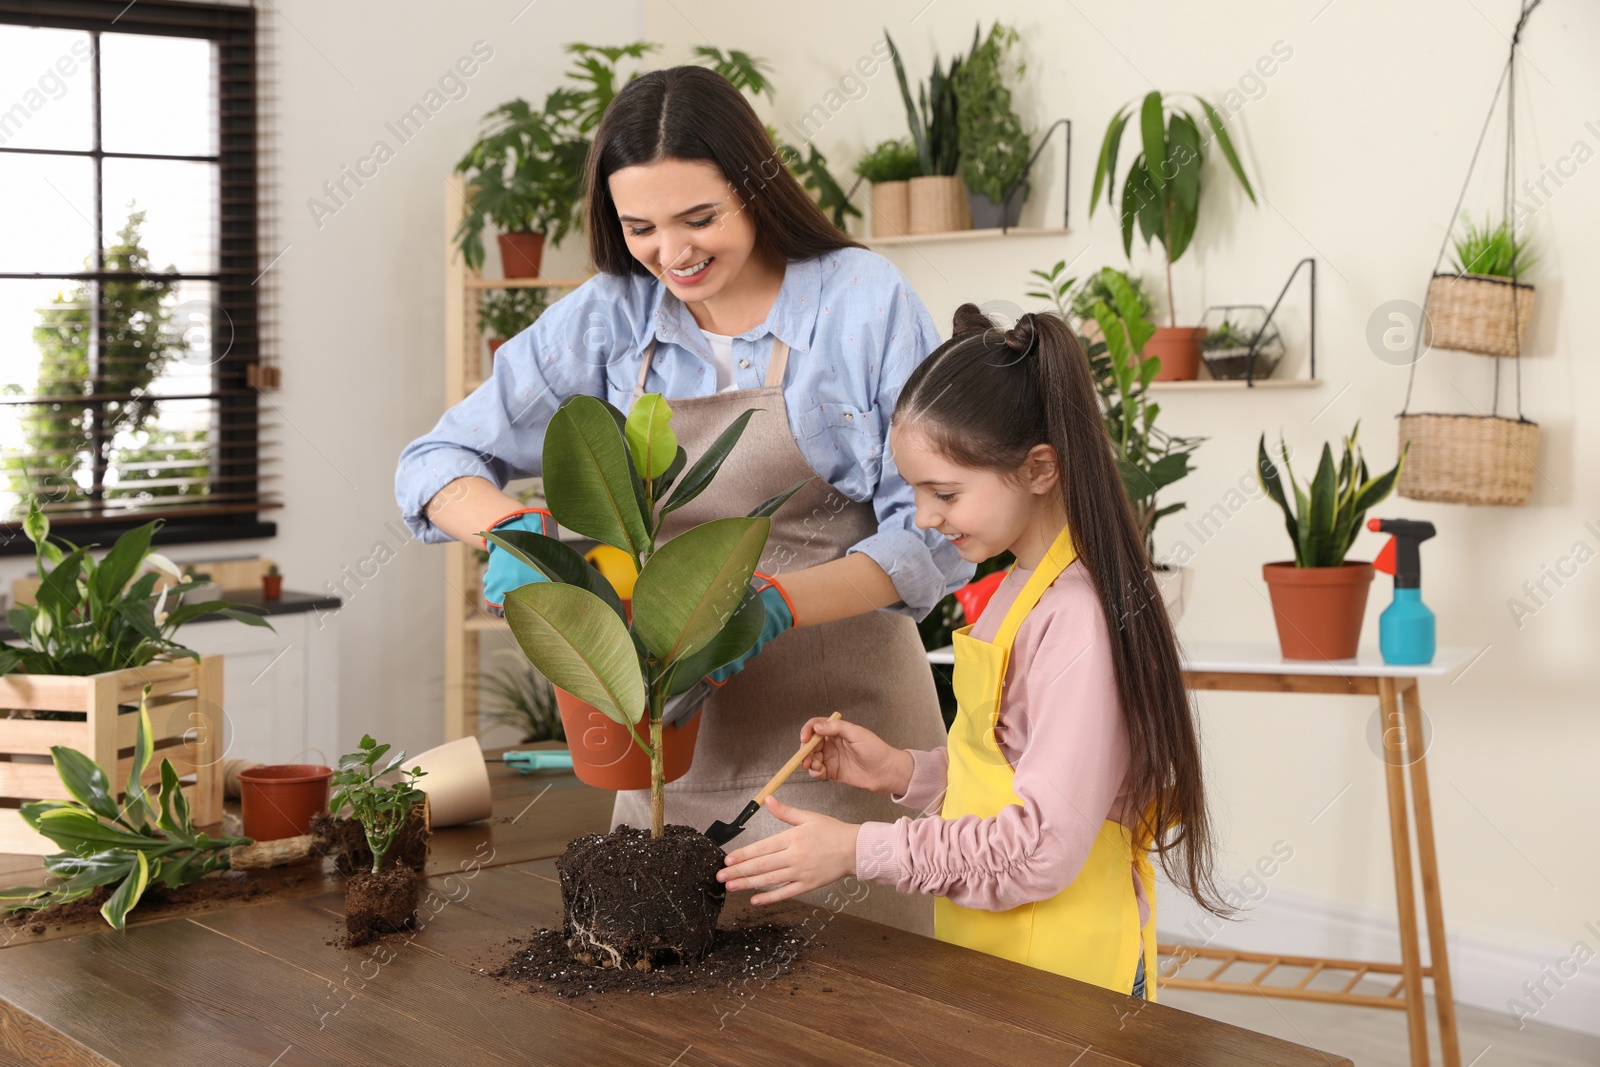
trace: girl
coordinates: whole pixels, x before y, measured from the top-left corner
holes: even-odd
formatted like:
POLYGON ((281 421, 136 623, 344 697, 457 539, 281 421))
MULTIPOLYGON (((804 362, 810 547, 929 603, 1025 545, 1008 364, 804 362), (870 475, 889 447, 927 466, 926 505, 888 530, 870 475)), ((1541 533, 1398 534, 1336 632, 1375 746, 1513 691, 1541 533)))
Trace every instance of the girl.
POLYGON ((971 303, 956 312, 953 336, 911 374, 895 407, 890 438, 894 459, 916 494, 918 526, 939 531, 971 562, 1011 551, 1018 560, 975 624, 955 634, 957 716, 944 748, 908 751, 890 745, 859 723, 812 718, 800 734, 825 738, 804 764, 812 776, 857 786, 941 817, 853 825, 770 800, 767 807, 793 828, 732 852, 719 876, 731 890, 762 888, 754 903, 771 903, 849 875, 911 893, 935 894, 936 935, 945 940, 1141 997, 1155 965, 1153 870, 1146 852, 1154 847, 1168 876, 1213 912, 1223 912, 1212 877, 1212 840, 1202 792, 1199 749, 1171 624, 1154 584, 1102 421, 1087 357, 1060 316, 1027 314, 1010 330, 1000 330, 971 303))
MULTIPOLYGON (((706 520, 742 514, 800 480, 809 483, 775 515, 760 571, 773 578, 760 595, 768 617, 759 656, 719 670, 703 707, 692 769, 666 787, 666 821, 701 828, 738 810, 794 750, 793 737, 819 706, 832 706, 903 746, 929 747, 943 738, 938 702, 914 623, 971 575, 971 567, 945 539, 916 527, 913 493, 884 454, 890 412, 904 380, 941 338, 931 316, 894 266, 838 231, 782 163, 760 120, 737 88, 713 71, 693 66, 647 72, 620 89, 596 130, 585 177, 588 250, 599 272, 499 349, 491 378, 403 452, 397 477, 398 498, 409 526, 423 541, 460 540, 482 545, 477 532, 505 527, 547 532, 547 514, 525 508, 502 491, 508 479, 540 474, 544 429, 562 401, 578 393, 599 397, 624 410, 644 391, 669 397, 678 440, 691 458, 703 455, 727 425, 748 409, 758 409, 712 487, 667 518, 666 537, 706 520)), ((856 822, 895 817, 891 800, 797 773, 784 798, 856 822)), ((883 893, 852 912, 915 932, 932 933, 932 901, 883 893)), ((540 576, 492 547, 483 589, 488 603, 540 576)), ((649 824, 648 789, 619 792, 611 823, 649 824)), ((745 831, 753 838, 780 831, 784 824, 760 811, 745 831)))

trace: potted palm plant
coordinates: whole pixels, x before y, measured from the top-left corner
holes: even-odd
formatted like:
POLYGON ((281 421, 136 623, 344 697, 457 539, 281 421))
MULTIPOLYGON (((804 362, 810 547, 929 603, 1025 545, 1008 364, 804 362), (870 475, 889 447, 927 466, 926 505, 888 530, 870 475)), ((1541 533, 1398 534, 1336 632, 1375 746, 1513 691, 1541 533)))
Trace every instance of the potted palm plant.
MULTIPOLYGON (((1201 195, 1200 173, 1205 151, 1199 123, 1187 110, 1169 104, 1161 92, 1152 90, 1136 108, 1128 104, 1116 111, 1103 137, 1091 192, 1091 216, 1103 192, 1109 209, 1120 195, 1120 225, 1125 254, 1130 256, 1135 222, 1146 242, 1159 241, 1164 252, 1168 325, 1157 330, 1147 353, 1163 360, 1159 380, 1192 380, 1198 376, 1202 327, 1178 327, 1171 267, 1189 247, 1197 227, 1201 195), (1129 167, 1118 193, 1116 173, 1118 155, 1125 128, 1137 113, 1142 149, 1129 167)), ((1195 96, 1212 136, 1252 203, 1256 200, 1220 114, 1208 101, 1195 96)))
POLYGON ((871 234, 875 238, 903 236, 909 231, 909 181, 919 173, 917 150, 908 140, 902 138, 881 141, 859 160, 855 169, 858 176, 870 183, 871 234))
POLYGON ((1016 30, 997 22, 951 78, 956 98, 960 173, 968 191, 972 225, 976 230, 1016 226, 1026 194, 1024 179, 1030 156, 1030 137, 1013 107, 1011 90, 1007 83, 1025 73, 1024 63, 1011 61, 1011 51, 1020 38, 1016 30))
MULTIPOLYGON (((626 415, 593 396, 572 396, 551 419, 544 441, 543 474, 547 504, 558 524, 627 553, 638 565, 629 612, 602 573, 569 546, 543 534, 515 530, 483 535, 549 579, 513 590, 504 597, 505 617, 520 647, 541 674, 618 727, 627 747, 646 759, 651 797, 651 827, 576 839, 559 861, 568 944, 577 959, 604 966, 649 966, 702 956, 709 949, 724 896, 714 875, 721 865, 720 849, 695 828, 665 825, 665 790, 671 753, 662 716, 667 700, 749 651, 761 634, 765 613, 751 583, 776 511, 805 481, 759 505, 750 515, 702 522, 658 544, 664 518, 696 497, 711 483, 755 411, 741 414, 692 465, 675 437, 668 402, 658 394, 645 394, 626 415), (641 895, 637 887, 648 878, 662 886, 662 893, 641 895)), ((565 720, 568 741, 594 731, 596 723, 565 720)), ((574 769, 587 781, 597 768, 585 767, 583 745, 574 744, 574 769)), ((692 755, 693 732, 675 740, 692 755)))
POLYGON ((1324 442, 1316 472, 1304 489, 1293 473, 1287 446, 1280 440, 1279 451, 1295 502, 1292 508, 1277 468, 1266 449, 1264 433, 1258 442, 1257 475, 1262 488, 1283 510, 1286 529, 1294 546, 1294 560, 1263 564, 1283 656, 1288 659, 1317 660, 1349 659, 1356 655, 1367 596, 1373 576, 1372 563, 1347 561, 1346 557, 1363 525, 1366 511, 1390 496, 1405 460, 1405 451, 1390 471, 1371 478, 1357 441, 1359 422, 1344 441, 1342 457, 1336 466, 1330 446, 1324 442))
MULTIPOLYGON (((918 173, 909 181, 909 234, 963 230, 971 228, 970 204, 960 172, 958 104, 954 86, 964 60, 959 56, 952 58, 947 73, 936 56, 928 84, 919 86, 917 100, 914 104, 900 54, 885 29, 885 39, 889 47, 918 160, 918 173)), ((979 45, 975 29, 974 48, 979 45)))

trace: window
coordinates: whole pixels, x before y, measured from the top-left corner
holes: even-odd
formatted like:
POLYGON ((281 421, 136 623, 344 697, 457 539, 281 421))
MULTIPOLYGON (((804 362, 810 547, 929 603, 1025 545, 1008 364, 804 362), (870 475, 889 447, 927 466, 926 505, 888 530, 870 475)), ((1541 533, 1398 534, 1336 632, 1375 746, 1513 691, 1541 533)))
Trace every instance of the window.
POLYGON ((57 532, 78 543, 107 543, 120 530, 158 516, 167 520, 159 540, 184 541, 271 536, 275 528, 259 514, 277 503, 269 495, 259 393, 261 350, 258 234, 255 11, 249 7, 125 0, 0 0, 0 204, 5 204, 0 255, 0 553, 32 552, 18 526, 20 501, 29 490, 40 497, 57 532))

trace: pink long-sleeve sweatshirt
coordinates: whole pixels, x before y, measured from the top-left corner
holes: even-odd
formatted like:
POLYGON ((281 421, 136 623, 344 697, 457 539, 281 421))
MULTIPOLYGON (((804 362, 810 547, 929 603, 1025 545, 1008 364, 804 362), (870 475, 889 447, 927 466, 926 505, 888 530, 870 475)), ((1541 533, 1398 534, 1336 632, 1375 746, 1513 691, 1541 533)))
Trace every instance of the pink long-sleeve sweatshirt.
MULTIPOLYGON (((946 749, 910 750, 914 769, 905 794, 891 798, 924 816, 862 825, 857 841, 856 876, 903 892, 941 895, 964 907, 996 911, 1050 898, 1072 883, 1085 862, 1102 823, 1109 818, 1133 827, 1140 809, 1122 792, 1129 763, 1129 745, 1116 685, 1107 622, 1089 576, 1080 561, 1072 563, 1046 591, 1020 627, 1013 646, 1002 696, 998 733, 999 747, 1015 771, 1013 787, 1022 805, 1009 805, 991 819, 969 815, 947 821, 938 814, 947 785, 948 755, 946 749)), ((970 633, 989 641, 1033 572, 1018 566, 1001 583, 970 633)), ((1130 873, 1140 905, 1141 925, 1148 916, 1148 903, 1130 861, 1130 873)))

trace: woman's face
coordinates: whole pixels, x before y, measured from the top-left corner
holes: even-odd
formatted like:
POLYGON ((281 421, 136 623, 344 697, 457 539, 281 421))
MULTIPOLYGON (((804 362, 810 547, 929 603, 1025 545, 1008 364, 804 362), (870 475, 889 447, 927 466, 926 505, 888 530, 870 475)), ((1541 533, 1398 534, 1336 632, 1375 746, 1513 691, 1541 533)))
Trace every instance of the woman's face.
POLYGON ((727 289, 750 258, 755 246, 755 226, 743 203, 715 165, 709 162, 665 159, 650 164, 623 168, 610 175, 609 186, 626 242, 632 255, 669 286, 670 290, 684 302, 702 302, 727 289))

